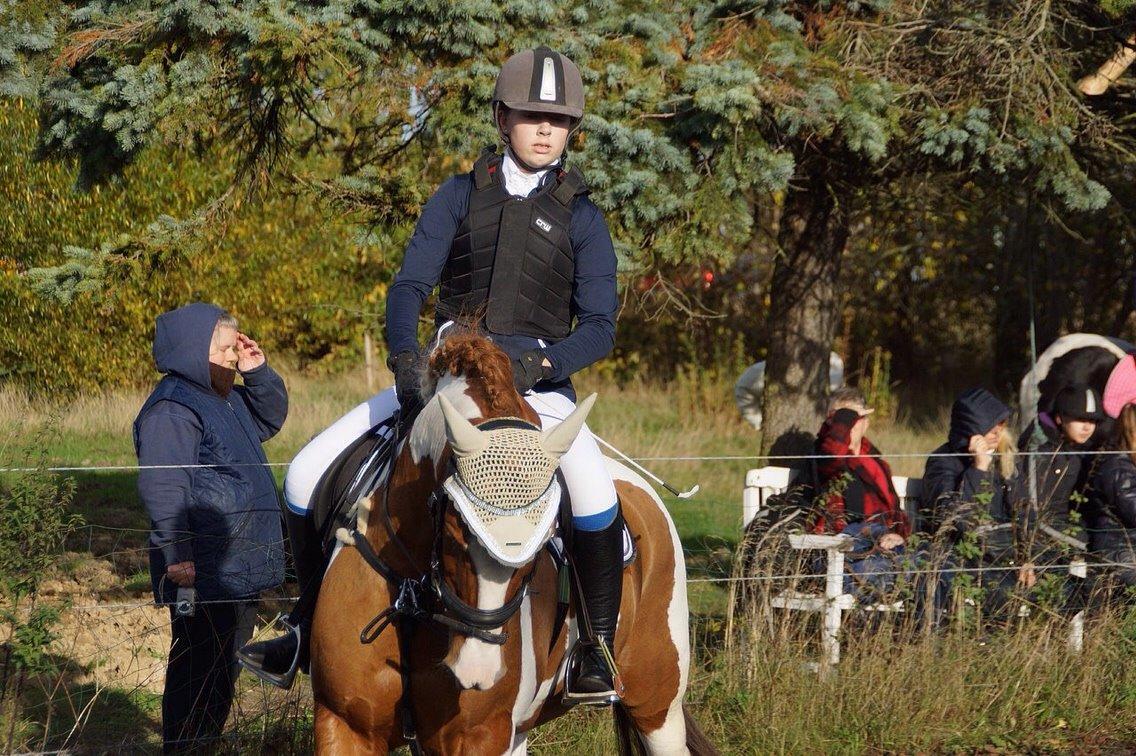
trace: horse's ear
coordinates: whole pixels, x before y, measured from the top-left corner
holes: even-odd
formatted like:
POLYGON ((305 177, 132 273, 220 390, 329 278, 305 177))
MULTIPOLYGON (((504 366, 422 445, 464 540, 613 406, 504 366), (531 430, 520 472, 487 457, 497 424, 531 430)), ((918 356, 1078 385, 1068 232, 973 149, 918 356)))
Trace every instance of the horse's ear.
POLYGON ((477 454, 483 450, 488 442, 483 433, 461 414, 444 395, 439 394, 438 398, 444 419, 448 442, 454 454, 459 458, 471 456, 477 454))
POLYGON ((593 393, 578 405, 577 409, 556 426, 543 433, 541 442, 543 449, 558 460, 567 451, 575 440, 596 400, 597 394, 593 393))

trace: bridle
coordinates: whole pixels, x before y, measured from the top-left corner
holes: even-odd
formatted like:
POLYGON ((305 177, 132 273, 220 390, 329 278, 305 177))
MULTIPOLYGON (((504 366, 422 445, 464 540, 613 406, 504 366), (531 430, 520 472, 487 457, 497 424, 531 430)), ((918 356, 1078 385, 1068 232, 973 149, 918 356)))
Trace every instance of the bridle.
MULTIPOLYGON (((504 645, 510 636, 506 630, 496 630, 504 625, 518 612, 526 597, 539 560, 534 558, 512 597, 498 609, 481 609, 462 599, 447 581, 442 560, 448 497, 440 483, 431 493, 427 505, 431 518, 433 535, 428 568, 413 576, 402 575, 379 557, 364 535, 356 529, 351 533, 353 544, 369 566, 395 586, 395 601, 371 620, 360 633, 360 641, 366 645, 376 640, 387 627, 401 617, 477 639, 495 645, 504 645)), ((389 512, 389 484, 383 490, 380 514, 387 535, 413 569, 417 561, 395 529, 389 512)), ((396 440, 405 436, 404 423, 396 422, 396 440)), ((451 459, 448 474, 457 474, 451 459)))

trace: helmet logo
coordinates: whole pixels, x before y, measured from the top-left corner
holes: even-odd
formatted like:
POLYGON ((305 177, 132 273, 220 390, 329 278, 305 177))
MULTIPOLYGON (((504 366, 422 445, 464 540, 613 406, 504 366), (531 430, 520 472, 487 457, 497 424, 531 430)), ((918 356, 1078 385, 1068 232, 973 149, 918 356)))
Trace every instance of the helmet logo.
POLYGON ((539 92, 539 98, 543 101, 556 101, 556 79, 553 59, 550 57, 545 57, 543 61, 541 84, 539 92))

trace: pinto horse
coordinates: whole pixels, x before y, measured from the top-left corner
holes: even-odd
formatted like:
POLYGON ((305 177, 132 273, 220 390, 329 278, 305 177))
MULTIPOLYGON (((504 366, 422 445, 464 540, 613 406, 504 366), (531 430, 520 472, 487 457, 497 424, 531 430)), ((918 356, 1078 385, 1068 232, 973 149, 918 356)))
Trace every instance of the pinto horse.
MULTIPOLYGON (((462 450, 451 425, 464 425, 463 434, 495 418, 518 418, 539 427, 539 417, 514 390, 509 358, 484 337, 469 333, 452 336, 433 351, 424 383, 432 392, 396 457, 389 480, 361 508, 355 540, 364 539, 363 549, 341 546, 327 572, 315 614, 311 653, 317 752, 380 754, 405 743, 406 722, 411 721, 421 751, 442 754, 524 754, 531 729, 568 711, 562 700, 567 651, 578 635, 576 612, 559 610, 558 568, 548 548, 539 549, 529 563, 518 567, 503 565, 480 543, 440 486, 451 471, 450 457, 462 450), (424 576, 435 559, 433 595, 456 597, 442 611, 444 622, 397 622, 364 642, 360 632, 401 595, 398 581, 382 577, 363 555, 367 547, 397 577, 424 576), (498 627, 461 628, 461 614, 449 617, 454 605, 497 619, 498 627)), ((628 529, 637 542, 637 558, 624 570, 622 602, 614 655, 625 688, 614 717, 621 750, 665 754, 715 752, 683 706, 690 658, 685 568, 678 535, 659 497, 637 474, 608 459, 628 529)), ((561 425, 574 423, 569 444, 583 421, 583 416, 567 418, 561 425)))

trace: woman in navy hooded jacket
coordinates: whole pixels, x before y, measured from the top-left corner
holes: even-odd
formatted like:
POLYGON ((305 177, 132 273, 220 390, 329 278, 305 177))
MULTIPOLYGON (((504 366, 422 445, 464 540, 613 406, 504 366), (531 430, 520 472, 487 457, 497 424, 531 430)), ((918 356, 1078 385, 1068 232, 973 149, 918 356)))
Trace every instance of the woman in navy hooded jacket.
POLYGON ((257 343, 238 331, 236 320, 214 304, 193 303, 158 317, 152 353, 159 371, 165 374, 140 411, 132 431, 140 468, 137 489, 151 519, 150 562, 153 590, 157 603, 171 605, 172 638, 162 703, 163 739, 167 751, 194 747, 219 737, 230 709, 236 675, 235 653, 240 619, 257 593, 283 583, 284 555, 278 492, 261 445, 281 429, 289 402, 283 380, 269 367, 257 343), (173 606, 180 588, 197 592, 192 614, 182 614, 173 606), (243 375, 244 386, 233 386, 238 371, 243 375))
MULTIPOLYGON (((979 524, 981 508, 995 524, 1011 522, 1008 482, 1013 473, 1013 446, 1006 429, 1010 409, 986 389, 976 388, 962 393, 953 404, 947 442, 933 451, 926 464, 921 499, 921 508, 930 522, 932 533, 949 527, 957 536, 970 531, 979 524)), ((1010 534, 1007 530, 1005 538, 995 539, 999 543, 1010 544, 1010 534)))

